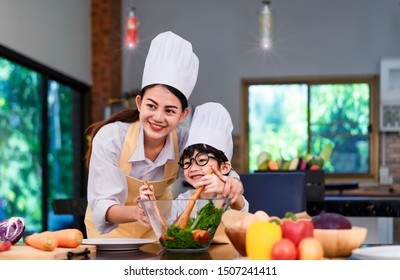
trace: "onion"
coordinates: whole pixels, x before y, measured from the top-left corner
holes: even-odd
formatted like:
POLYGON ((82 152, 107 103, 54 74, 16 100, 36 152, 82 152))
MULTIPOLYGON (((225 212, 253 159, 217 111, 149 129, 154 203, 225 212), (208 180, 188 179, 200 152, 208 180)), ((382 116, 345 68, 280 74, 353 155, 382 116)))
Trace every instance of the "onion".
POLYGON ((0 223, 0 240, 3 241, 10 241, 13 245, 19 241, 22 236, 25 229, 25 225, 23 219, 19 217, 11 217, 11 218, 4 220, 0 223))
POLYGON ((320 213, 320 214, 312 218, 312 220, 315 229, 351 229, 352 227, 351 223, 347 218, 340 214, 336 213, 320 213))

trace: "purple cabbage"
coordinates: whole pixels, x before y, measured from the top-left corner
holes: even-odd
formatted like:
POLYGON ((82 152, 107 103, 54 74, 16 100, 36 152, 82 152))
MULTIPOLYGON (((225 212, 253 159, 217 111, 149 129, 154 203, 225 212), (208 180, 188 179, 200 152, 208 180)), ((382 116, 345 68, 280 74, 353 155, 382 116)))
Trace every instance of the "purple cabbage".
POLYGON ((336 213, 326 213, 324 212, 312 218, 312 221, 315 229, 351 229, 352 227, 351 223, 347 218, 340 214, 336 213))
POLYGON ((4 220, 0 222, 0 240, 3 241, 10 241, 13 245, 17 243, 21 238, 25 229, 25 225, 23 219, 19 217, 11 217, 11 218, 4 220))

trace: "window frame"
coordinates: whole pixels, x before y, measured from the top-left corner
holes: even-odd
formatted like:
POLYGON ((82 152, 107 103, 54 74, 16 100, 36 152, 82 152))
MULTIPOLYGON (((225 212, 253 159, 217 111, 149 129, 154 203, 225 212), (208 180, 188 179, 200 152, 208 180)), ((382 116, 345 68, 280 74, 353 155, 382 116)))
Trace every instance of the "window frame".
MULTIPOLYGON (((370 125, 369 138, 370 144, 369 173, 361 174, 326 174, 327 180, 333 182, 340 182, 356 180, 360 182, 377 182, 378 180, 380 154, 379 147, 379 75, 355 75, 353 76, 318 76, 296 77, 257 78, 246 78, 241 80, 241 120, 241 136, 240 145, 241 143, 242 164, 244 172, 249 172, 249 147, 248 134, 249 130, 248 119, 248 98, 249 94, 248 90, 250 85, 260 85, 264 84, 268 85, 283 84, 306 84, 306 85, 329 84, 367 83, 370 87, 370 125)), ((307 89, 309 93, 310 88, 307 89)))
MULTIPOLYGON (((88 125, 90 117, 90 109, 89 104, 91 87, 69 76, 47 66, 3 45, 0 44, 0 57, 4 58, 12 62, 20 65, 36 72, 42 76, 41 100, 43 104, 47 104, 48 83, 52 80, 71 88, 73 92, 73 118, 72 122, 76 124, 73 129, 74 149, 73 154, 74 159, 73 170, 73 197, 86 197, 86 189, 87 173, 84 161, 84 156, 87 146, 87 144, 83 136, 85 129, 88 125)), ((41 157, 43 162, 42 171, 42 180, 43 184, 42 189, 42 214, 43 212, 42 226, 43 230, 48 230, 48 213, 49 209, 48 205, 49 189, 49 168, 47 158, 49 152, 47 106, 42 106, 42 116, 43 130, 41 135, 43 148, 41 157)), ((81 228, 84 222, 74 216, 74 226, 81 228)))

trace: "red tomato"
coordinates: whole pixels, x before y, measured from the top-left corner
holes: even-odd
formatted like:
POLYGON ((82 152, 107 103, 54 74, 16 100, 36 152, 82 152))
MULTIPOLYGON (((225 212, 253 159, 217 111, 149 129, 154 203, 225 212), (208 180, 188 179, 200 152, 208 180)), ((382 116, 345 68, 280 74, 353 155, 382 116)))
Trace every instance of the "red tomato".
POLYGON ((9 241, 4 241, 4 242, 0 240, 0 252, 11 250, 9 249, 12 247, 12 243, 9 241))
POLYGON ((297 249, 295 245, 291 240, 286 238, 283 238, 276 242, 275 242, 271 250, 271 256, 273 260, 296 260, 297 258, 297 249))
POLYGON ((297 246, 301 240, 307 237, 313 237, 314 226, 311 220, 300 220, 296 221, 290 220, 285 220, 281 225, 282 233, 282 237, 290 239, 293 243, 297 246))
POLYGON ((210 234, 209 232, 205 230, 197 229, 192 231, 192 239, 202 244, 207 244, 209 242, 210 238, 210 234))

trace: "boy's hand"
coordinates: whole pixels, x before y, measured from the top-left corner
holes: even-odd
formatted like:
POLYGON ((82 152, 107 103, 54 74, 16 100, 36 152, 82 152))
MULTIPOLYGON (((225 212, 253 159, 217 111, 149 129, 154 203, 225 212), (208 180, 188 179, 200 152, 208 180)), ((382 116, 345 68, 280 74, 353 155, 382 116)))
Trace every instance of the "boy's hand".
POLYGON ((238 196, 244 193, 244 190, 242 182, 236 178, 235 178, 231 176, 226 176, 219 172, 216 168, 212 167, 213 170, 215 175, 217 175, 220 180, 224 183, 224 187, 222 193, 221 193, 223 197, 227 197, 232 198, 231 203, 232 204, 236 201, 238 196))
POLYGON ((224 182, 221 181, 217 175, 213 174, 207 174, 202 177, 201 181, 201 185, 205 186, 203 193, 202 197, 205 198, 215 197, 223 192, 224 186, 224 182))

